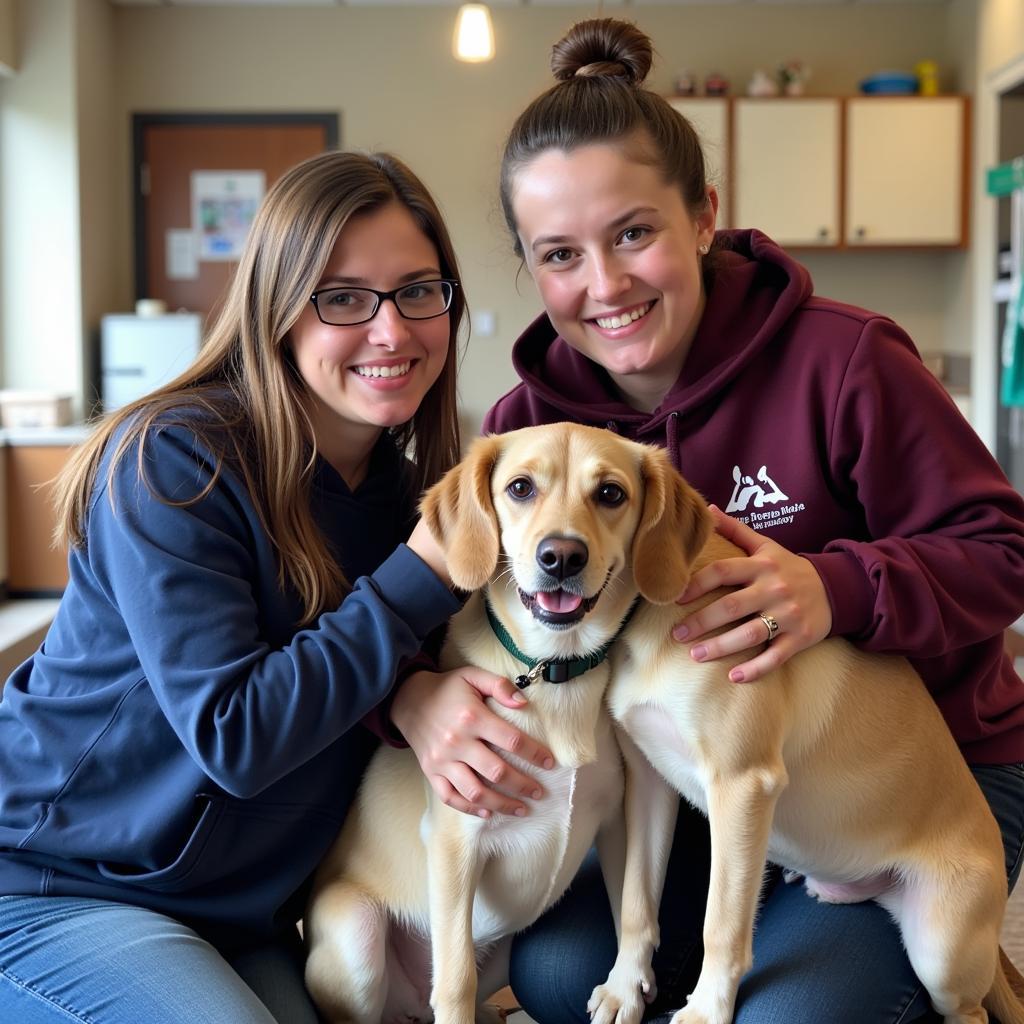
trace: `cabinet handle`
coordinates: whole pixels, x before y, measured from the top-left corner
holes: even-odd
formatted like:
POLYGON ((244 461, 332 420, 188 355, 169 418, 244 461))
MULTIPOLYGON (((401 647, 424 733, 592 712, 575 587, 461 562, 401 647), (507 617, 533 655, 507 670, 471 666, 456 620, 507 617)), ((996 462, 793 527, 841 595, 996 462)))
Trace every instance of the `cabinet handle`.
POLYGON ((828 227, 820 227, 818 231, 818 238, 822 240, 828 240, 830 232, 828 227))
POLYGON ((864 239, 867 233, 865 228, 862 226, 855 229, 855 234, 858 239, 864 239))

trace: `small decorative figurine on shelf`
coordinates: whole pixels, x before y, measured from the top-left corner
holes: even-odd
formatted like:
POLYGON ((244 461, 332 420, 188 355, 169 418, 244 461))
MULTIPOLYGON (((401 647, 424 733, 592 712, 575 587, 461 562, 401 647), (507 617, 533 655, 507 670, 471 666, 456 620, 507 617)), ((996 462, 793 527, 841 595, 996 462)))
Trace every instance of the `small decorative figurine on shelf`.
POLYGON ((729 80, 723 75, 717 72, 712 72, 705 77, 704 90, 707 96, 724 96, 728 94, 730 85, 729 80))
POLYGON ((698 89, 697 77, 690 70, 683 70, 678 73, 674 80, 674 94, 677 96, 693 96, 697 95, 698 89))
POLYGON ((779 65, 777 72, 777 77, 782 93, 787 96, 800 96, 804 94, 805 83, 810 76, 810 69, 799 60, 789 60, 779 65))
POLYGON ((777 96, 779 92, 779 87, 776 81, 762 69, 756 69, 753 74, 747 86, 747 95, 753 97, 770 97, 777 96))
POLYGON ((935 96, 939 94, 938 64, 931 60, 924 60, 914 65, 914 72, 918 80, 918 93, 923 96, 935 96))

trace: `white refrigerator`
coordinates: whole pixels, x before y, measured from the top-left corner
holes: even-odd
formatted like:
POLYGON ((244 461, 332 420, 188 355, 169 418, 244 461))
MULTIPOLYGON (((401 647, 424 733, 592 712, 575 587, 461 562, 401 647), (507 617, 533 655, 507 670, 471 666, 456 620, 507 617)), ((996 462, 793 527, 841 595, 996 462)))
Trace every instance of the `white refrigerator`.
POLYGON ((200 351, 202 318, 197 313, 171 313, 159 315, 107 314, 101 320, 101 387, 104 411, 116 409, 168 382, 187 369, 200 351))

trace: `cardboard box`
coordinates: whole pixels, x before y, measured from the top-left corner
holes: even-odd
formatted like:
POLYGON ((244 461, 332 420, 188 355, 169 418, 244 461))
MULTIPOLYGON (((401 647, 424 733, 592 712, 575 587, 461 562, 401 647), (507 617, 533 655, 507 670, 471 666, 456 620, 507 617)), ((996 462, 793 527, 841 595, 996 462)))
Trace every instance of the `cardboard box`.
POLYGON ((15 429, 39 427, 50 428, 68 425, 71 421, 71 397, 50 392, 11 390, 0 390, 0 426, 6 429, 15 429))

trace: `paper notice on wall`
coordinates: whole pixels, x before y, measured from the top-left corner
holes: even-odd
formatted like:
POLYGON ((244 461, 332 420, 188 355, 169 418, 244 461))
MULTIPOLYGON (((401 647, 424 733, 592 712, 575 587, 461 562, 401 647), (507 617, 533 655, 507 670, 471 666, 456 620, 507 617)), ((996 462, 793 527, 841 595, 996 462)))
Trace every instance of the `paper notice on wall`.
POLYGON ((196 233, 190 229, 169 229, 165 236, 165 259, 166 277, 170 280, 195 280, 199 277, 198 250, 196 233))
POLYGON ((193 171, 191 175, 192 210, 193 228, 199 240, 198 260, 215 261, 230 261, 239 259, 249 229, 265 190, 265 174, 261 171, 193 171))

